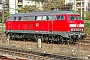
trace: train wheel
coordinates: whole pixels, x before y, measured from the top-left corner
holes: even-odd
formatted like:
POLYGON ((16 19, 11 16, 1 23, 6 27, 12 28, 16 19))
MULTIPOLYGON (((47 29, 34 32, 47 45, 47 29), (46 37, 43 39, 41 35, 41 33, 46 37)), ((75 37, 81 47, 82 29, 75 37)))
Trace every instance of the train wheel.
POLYGON ((57 38, 57 43, 60 44, 61 42, 61 37, 59 35, 57 38))
POLYGON ((46 43, 49 44, 49 41, 47 39, 46 43))
POLYGON ((64 43, 66 46, 67 42, 67 38, 64 38, 64 43))
POLYGON ((70 40, 67 40, 67 44, 70 44, 70 40))
POLYGON ((50 44, 51 43, 51 39, 50 41, 49 35, 47 38, 48 38, 46 42, 48 43, 46 44, 50 44))
POLYGON ((37 42, 39 37, 41 36, 35 35, 34 36, 33 42, 37 42))
POLYGON ((72 44, 74 44, 75 46, 76 42, 76 38, 75 38, 73 39, 72 40, 72 44))
POLYGON ((64 44, 64 39, 65 38, 61 37, 61 43, 64 44))
POLYGON ((12 40, 14 38, 12 36, 14 35, 11 33, 7 35, 10 37, 8 38, 12 40))
POLYGON ((13 36, 13 35, 14 34, 10 33, 8 34, 8 38, 12 40, 13 38, 14 40, 13 36))
POLYGON ((47 44, 50 44, 51 42, 51 40, 47 40, 47 44))
POLYGON ((62 36, 60 36, 59 39, 59 43, 63 44, 64 42, 64 40, 62 36))

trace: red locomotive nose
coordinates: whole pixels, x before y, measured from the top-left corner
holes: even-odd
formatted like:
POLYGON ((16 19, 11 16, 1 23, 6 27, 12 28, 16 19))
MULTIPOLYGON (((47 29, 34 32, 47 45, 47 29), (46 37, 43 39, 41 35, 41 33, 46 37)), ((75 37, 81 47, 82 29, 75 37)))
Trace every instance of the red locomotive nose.
POLYGON ((84 30, 84 22, 81 18, 80 15, 76 14, 72 15, 69 15, 69 23, 70 31, 79 31, 83 32, 84 30))

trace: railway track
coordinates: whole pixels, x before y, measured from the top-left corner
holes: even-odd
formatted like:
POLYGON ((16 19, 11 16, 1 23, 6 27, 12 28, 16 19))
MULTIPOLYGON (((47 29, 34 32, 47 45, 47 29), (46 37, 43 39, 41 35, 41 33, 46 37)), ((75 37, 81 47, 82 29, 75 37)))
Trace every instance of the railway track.
POLYGON ((30 51, 27 51, 19 49, 12 48, 0 46, 0 52, 1 52, 15 56, 24 57, 29 59, 42 60, 81 60, 83 59, 78 59, 76 58, 63 56, 50 54, 46 53, 42 53, 30 51))
POLYGON ((9 57, 0 55, 0 60, 25 60, 27 59, 16 58, 17 59, 11 58, 7 58, 9 57))
MULTIPOLYGON (((25 50, 11 48, 0 46, 0 52, 1 52, 14 56, 24 57, 29 59, 42 60, 81 60, 83 59, 78 59, 76 58, 63 56, 50 54, 44 53, 35 52, 31 51, 23 51, 25 50)), ((83 40, 79 42, 77 43, 79 44, 86 45, 90 46, 89 42, 90 42, 89 36, 85 39, 87 40, 83 40)), ((2 33, 0 33, 0 38, 2 35, 2 33)), ((1 56, 1 58, 4 57, 4 56, 1 56)), ((7 57, 7 59, 11 59, 9 58, 7 57)), ((18 59, 20 58, 15 58, 18 59)), ((5 57, 6 57, 7 56, 5 56, 5 57)))
POLYGON ((82 40, 77 43, 79 44, 86 45, 90 46, 90 36, 87 36, 85 40, 82 40))

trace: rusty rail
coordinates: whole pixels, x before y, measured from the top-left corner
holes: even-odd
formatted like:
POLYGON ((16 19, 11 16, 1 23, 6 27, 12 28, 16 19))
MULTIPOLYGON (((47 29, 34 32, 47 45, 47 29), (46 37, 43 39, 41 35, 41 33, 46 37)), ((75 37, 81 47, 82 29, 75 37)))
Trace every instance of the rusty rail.
POLYGON ((83 59, 79 59, 77 58, 64 56, 56 55, 45 53, 36 52, 23 50, 19 49, 12 48, 0 46, 0 51, 4 52, 2 53, 7 53, 14 56, 18 56, 28 58, 32 58, 38 60, 81 60, 83 59))

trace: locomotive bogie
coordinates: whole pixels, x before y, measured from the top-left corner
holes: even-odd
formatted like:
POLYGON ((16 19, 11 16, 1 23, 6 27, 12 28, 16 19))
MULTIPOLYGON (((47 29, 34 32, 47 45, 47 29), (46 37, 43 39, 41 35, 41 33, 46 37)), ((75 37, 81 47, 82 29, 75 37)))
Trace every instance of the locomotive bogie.
MULTIPOLYGON (((33 40, 33 41, 37 41, 38 40, 38 38, 41 38, 42 42, 47 42, 47 43, 67 43, 71 41, 71 42, 75 42, 81 38, 81 37, 79 38, 79 35, 71 35, 71 36, 68 34, 68 37, 65 37, 64 35, 61 34, 61 35, 58 35, 59 34, 9 33, 10 36, 10 39, 21 39, 22 40, 26 39, 26 40, 33 40), (62 35, 62 36, 61 35, 62 35)), ((80 36, 82 36, 81 34, 80 36)), ((7 35, 8 35, 8 34, 7 35)))

